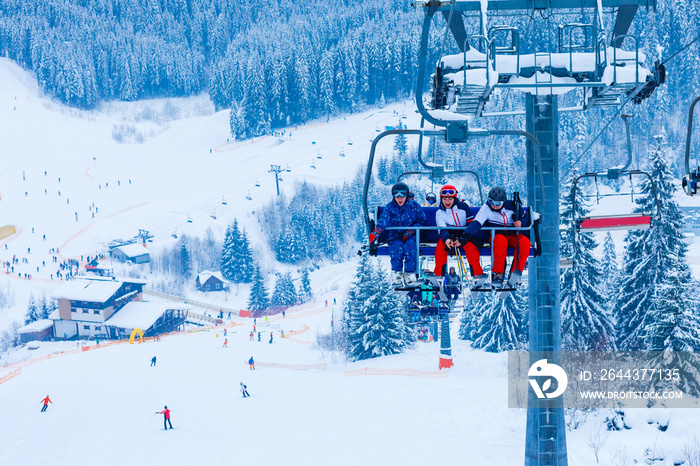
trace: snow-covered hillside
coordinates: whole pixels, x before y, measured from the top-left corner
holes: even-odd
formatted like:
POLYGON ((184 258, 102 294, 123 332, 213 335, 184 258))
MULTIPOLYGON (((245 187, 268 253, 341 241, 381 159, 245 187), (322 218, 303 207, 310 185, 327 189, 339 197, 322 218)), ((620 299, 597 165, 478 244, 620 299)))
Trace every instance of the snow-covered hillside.
MULTIPOLYGON (((334 184, 353 177, 360 166, 365 166, 371 140, 378 130, 402 120, 417 127, 418 120, 409 101, 334 120, 293 127, 276 137, 268 136, 251 141, 229 142, 229 112, 215 112, 206 97, 160 101, 110 104, 101 112, 81 112, 52 102, 40 95, 33 77, 6 59, 0 59, 0 132, 3 142, 3 162, 0 168, 0 225, 15 225, 19 234, 0 240, 0 260, 19 259, 10 283, 4 273, 0 279, 0 290, 10 285, 15 294, 14 307, 0 311, 0 330, 12 320, 23 318, 30 292, 38 296, 55 288, 57 266, 52 263, 52 247, 59 250, 58 260, 108 252, 105 243, 118 238, 132 238, 142 228, 155 235, 148 247, 154 252, 174 243, 172 233, 203 236, 208 227, 222 241, 226 228, 235 217, 250 234, 255 248, 269 268, 258 223, 252 213, 276 196, 275 175, 269 172, 272 164, 283 167, 280 191, 291 193, 295 183, 304 180, 316 184, 334 184), (111 133, 125 133, 124 126, 143 136, 146 142, 118 144, 111 133), (31 284, 19 275, 32 274, 31 284)), ((245 307, 246 293, 239 293, 240 301, 228 305, 245 307)), ((385 143, 387 152, 392 149, 390 140, 385 143)))

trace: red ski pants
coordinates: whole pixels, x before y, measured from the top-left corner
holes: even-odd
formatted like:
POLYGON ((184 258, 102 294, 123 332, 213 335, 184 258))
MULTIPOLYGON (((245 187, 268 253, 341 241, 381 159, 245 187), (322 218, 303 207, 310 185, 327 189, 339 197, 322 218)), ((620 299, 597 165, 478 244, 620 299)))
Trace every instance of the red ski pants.
MULTIPOLYGON (((494 237, 493 252, 494 262, 492 266, 492 272, 501 274, 505 273, 505 267, 507 255, 507 247, 515 248, 519 241, 519 257, 513 259, 513 264, 511 268, 511 273, 516 267, 521 271, 523 271, 528 258, 531 244, 528 236, 524 234, 505 236, 497 233, 494 237)), ((483 270, 480 264, 480 254, 478 249, 473 243, 468 242, 464 247, 468 261, 475 276, 483 274, 483 270)))
MULTIPOLYGON (((434 272, 436 276, 443 276, 443 268, 447 263, 448 253, 445 249, 445 244, 441 237, 436 245, 435 254, 434 252, 435 260, 435 267, 434 272)), ((466 245, 461 246, 465 251, 466 255, 466 245)))

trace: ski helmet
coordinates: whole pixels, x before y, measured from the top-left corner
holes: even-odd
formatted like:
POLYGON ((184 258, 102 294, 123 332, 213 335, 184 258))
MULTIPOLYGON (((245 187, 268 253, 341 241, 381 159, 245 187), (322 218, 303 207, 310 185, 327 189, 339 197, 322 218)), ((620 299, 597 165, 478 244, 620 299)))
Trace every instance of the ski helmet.
POLYGON ((492 188, 489 192, 488 197, 488 202, 490 205, 499 206, 506 201, 506 191, 501 187, 497 186, 492 188))
POLYGON ((405 183, 401 182, 398 182, 392 186, 391 191, 393 197, 407 197, 410 191, 408 187, 405 183))
POLYGON ((458 192, 456 188, 452 185, 448 184, 443 186, 440 190, 440 196, 443 197, 448 197, 457 198, 457 194, 458 192))
POLYGON ((426 200, 432 203, 436 201, 437 198, 436 197, 435 193, 434 193, 431 192, 426 195, 426 200))

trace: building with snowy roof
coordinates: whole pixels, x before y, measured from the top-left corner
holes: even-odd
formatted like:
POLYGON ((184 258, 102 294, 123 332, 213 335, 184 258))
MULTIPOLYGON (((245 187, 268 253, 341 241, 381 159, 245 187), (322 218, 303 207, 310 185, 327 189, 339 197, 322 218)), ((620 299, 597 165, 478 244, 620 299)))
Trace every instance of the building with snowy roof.
POLYGON ((26 343, 30 341, 43 341, 51 339, 53 336, 53 332, 54 324, 53 320, 47 319, 39 319, 20 328, 17 331, 19 335, 21 343, 26 343))
POLYGON ((131 279, 119 281, 114 279, 95 279, 77 279, 69 281, 62 285, 52 296, 58 300, 58 317, 54 322, 54 335, 58 338, 88 337, 107 334, 104 323, 127 304, 133 301, 143 301, 142 293, 145 280, 131 279))
POLYGON ((150 252, 146 249, 145 245, 139 244, 129 244, 125 245, 119 246, 111 250, 110 254, 114 258, 122 262, 130 261, 136 264, 147 263, 150 261, 150 252))
POLYGON ((128 338, 134 329, 139 329, 144 332, 144 336, 152 336, 182 329, 188 314, 189 308, 184 305, 162 302, 154 302, 132 301, 127 304, 117 313, 104 322, 108 338, 119 339, 128 338))
POLYGON ((198 290, 206 292, 211 291, 224 291, 229 289, 230 281, 224 278, 220 272, 203 271, 196 276, 196 285, 198 290))

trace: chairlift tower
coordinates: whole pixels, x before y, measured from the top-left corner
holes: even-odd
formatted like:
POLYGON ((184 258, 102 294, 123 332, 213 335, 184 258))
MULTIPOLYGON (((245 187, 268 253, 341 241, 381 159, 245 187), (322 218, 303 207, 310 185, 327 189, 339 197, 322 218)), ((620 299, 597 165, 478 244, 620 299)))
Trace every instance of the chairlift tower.
POLYGON ((141 243, 145 244, 149 239, 153 238, 153 234, 150 234, 147 230, 141 229, 139 229, 139 233, 134 237, 141 238, 141 243))
POLYGON ((275 177, 277 193, 278 197, 280 193, 279 188, 279 183, 280 179, 279 175, 282 171, 286 171, 279 165, 272 165, 271 163, 271 168, 268 172, 274 173, 275 177))
MULTIPOLYGON (((371 169, 378 142, 388 135, 442 136, 447 143, 464 143, 475 138, 502 136, 524 137, 527 142, 527 185, 528 205, 542 216, 540 228, 541 256, 529 259, 529 344, 531 364, 543 357, 556 364, 561 347, 560 301, 559 186, 558 130, 560 113, 598 108, 618 108, 628 102, 640 103, 665 81, 665 68, 657 62, 650 71, 640 59, 638 38, 627 33, 639 7, 655 8, 655 0, 414 0, 413 7, 424 12, 417 72, 416 105, 424 121, 433 124, 434 129, 404 129, 384 131, 373 140, 369 160, 371 169), (451 33, 461 53, 440 57, 430 76, 430 102, 424 101, 429 36, 432 22, 437 12, 446 20, 444 37, 451 33), (520 110, 504 112, 489 108, 490 97, 498 88, 525 92, 525 101, 520 110), (472 128, 482 117, 517 115, 525 116, 524 130, 493 130, 472 128), (517 25, 497 23, 510 21, 519 16, 530 20, 532 38, 522 37, 517 25), (560 107, 558 95, 573 91, 581 96, 580 106, 560 107), (612 15, 615 21, 606 28, 602 18, 612 15), (550 24, 561 18, 563 23, 553 30, 550 24)), ((528 399, 527 427, 524 465, 564 466, 568 464, 562 399, 540 400, 531 392, 528 399)), ((366 200, 372 174, 369 169, 365 179, 364 196, 366 200)), ((370 225, 367 203, 365 201, 365 222, 370 225)))

